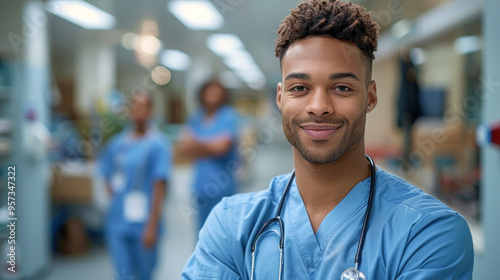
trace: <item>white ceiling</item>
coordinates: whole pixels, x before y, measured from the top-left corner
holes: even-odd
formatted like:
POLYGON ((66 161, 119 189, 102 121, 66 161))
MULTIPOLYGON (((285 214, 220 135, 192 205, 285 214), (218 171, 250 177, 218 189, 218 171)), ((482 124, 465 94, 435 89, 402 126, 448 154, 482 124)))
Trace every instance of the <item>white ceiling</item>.
MULTIPOLYGON (((89 33, 106 32, 106 37, 114 41, 117 47, 117 56, 119 65, 128 66, 135 63, 133 53, 119 46, 121 36, 127 32, 139 33, 141 22, 152 19, 158 23, 159 33, 159 39, 164 43, 164 48, 181 50, 195 59, 202 57, 211 61, 216 70, 224 70, 225 68, 219 58, 210 52, 205 45, 206 37, 215 32, 203 31, 193 31, 188 29, 175 18, 166 8, 167 0, 129 0, 109 1, 108 9, 99 5, 99 1, 88 0, 92 3, 108 11, 117 18, 117 27, 111 31, 88 31, 57 17, 51 17, 49 29, 51 34, 52 55, 59 60, 71 60, 80 38, 89 33)), ((217 5, 225 20, 225 25, 216 33, 233 33, 240 37, 246 48, 254 57, 257 63, 267 76, 280 70, 278 62, 274 55, 274 43, 277 28, 281 19, 289 13, 289 9, 295 7, 299 0, 287 0, 286 5, 281 1, 251 0, 218 0, 213 3, 235 3, 239 5, 223 6, 230 9, 223 10, 221 4, 217 5)))

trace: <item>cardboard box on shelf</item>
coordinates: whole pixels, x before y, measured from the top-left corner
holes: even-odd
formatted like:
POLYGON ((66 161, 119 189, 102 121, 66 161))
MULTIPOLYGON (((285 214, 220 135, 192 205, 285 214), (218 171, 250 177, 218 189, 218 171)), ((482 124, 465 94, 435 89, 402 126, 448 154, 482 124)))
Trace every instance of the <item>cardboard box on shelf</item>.
POLYGON ((474 128, 468 127, 460 123, 447 123, 443 121, 428 121, 426 122, 418 122, 414 130, 413 137, 412 152, 415 157, 419 157, 428 163, 433 164, 436 158, 444 156, 453 157, 456 163, 457 170, 461 170, 469 165, 468 158, 468 153, 477 148, 474 137, 474 128))
POLYGON ((92 186, 93 178, 89 174, 81 173, 69 172, 65 172, 63 169, 55 168, 52 175, 51 190, 51 197, 53 202, 58 203, 69 203, 86 204, 92 202, 92 186))

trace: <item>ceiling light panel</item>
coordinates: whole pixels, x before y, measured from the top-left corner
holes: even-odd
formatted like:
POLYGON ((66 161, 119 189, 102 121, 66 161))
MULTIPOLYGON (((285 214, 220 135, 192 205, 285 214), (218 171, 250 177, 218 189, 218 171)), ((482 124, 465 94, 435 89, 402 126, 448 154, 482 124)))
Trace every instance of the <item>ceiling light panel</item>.
POLYGON ((243 81, 251 88, 257 90, 261 90, 265 85, 265 76, 249 52, 245 48, 244 44, 236 35, 230 34, 213 34, 208 37, 206 43, 208 48, 222 59, 225 65, 230 69, 243 81))
POLYGON ((167 8, 176 18, 188 28, 194 30, 215 30, 221 28, 224 23, 224 19, 215 7, 210 1, 203 0, 191 1, 185 1, 175 0, 168 3, 167 8))
POLYGON ((177 50, 164 50, 161 55, 160 59, 160 63, 168 68, 172 70, 183 71, 187 70, 190 67, 191 63, 191 59, 188 55, 181 51, 177 50))
POLYGON ((462 54, 466 54, 475 52, 481 49, 482 47, 480 38, 477 36, 464 36, 457 38, 454 42, 454 48, 457 53, 462 54))
POLYGON ((223 57, 227 57, 231 55, 236 53, 240 53, 244 51, 244 45, 240 39, 236 35, 230 34, 213 34, 208 37, 207 42, 207 47, 213 52, 217 55, 223 57))
POLYGON ((113 29, 116 23, 116 20, 114 16, 94 6, 83 0, 52 0, 47 3, 46 6, 47 11, 83 28, 91 30, 108 30, 113 29))

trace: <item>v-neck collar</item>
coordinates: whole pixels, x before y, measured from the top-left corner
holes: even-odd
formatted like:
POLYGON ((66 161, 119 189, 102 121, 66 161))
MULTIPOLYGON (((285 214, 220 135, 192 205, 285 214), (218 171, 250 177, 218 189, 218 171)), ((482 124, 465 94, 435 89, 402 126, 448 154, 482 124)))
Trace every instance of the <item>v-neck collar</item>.
POLYGON ((326 246, 340 228, 348 221, 351 216, 362 208, 366 207, 371 179, 369 177, 356 185, 346 196, 323 220, 315 235, 311 225, 308 214, 297 186, 295 179, 291 187, 286 211, 288 216, 287 222, 290 226, 290 230, 298 250, 308 270, 315 267, 323 254, 326 246))

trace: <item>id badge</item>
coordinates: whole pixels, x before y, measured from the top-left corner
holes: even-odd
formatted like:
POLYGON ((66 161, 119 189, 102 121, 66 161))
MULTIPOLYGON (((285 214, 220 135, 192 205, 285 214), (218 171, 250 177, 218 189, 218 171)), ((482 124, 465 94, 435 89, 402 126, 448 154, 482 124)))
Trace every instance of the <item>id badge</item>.
POLYGON ((146 222, 149 216, 147 196, 143 192, 139 191, 131 191, 125 195, 124 202, 124 217, 125 221, 133 223, 141 223, 146 222))
POLYGON ((122 172, 117 172, 112 176, 111 183, 111 187, 113 191, 113 192, 118 193, 123 191, 125 187, 125 180, 124 176, 122 172))

